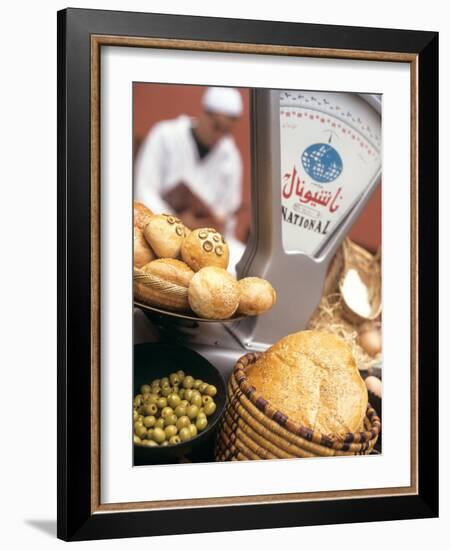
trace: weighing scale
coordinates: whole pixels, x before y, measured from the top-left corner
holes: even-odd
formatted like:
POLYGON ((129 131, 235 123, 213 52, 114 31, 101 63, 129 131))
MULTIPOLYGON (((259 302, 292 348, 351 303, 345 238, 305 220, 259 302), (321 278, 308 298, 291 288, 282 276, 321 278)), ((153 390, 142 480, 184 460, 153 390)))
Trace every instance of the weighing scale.
POLYGON ((262 351, 286 335, 305 329, 321 298, 328 266, 351 227, 358 217, 378 184, 381 176, 381 97, 365 94, 256 89, 251 91, 251 140, 252 162, 251 201, 251 231, 245 251, 236 267, 237 277, 258 276, 268 279, 277 291, 277 302, 271 310, 259 316, 234 319, 224 322, 207 322, 187 316, 169 314, 144 306, 134 309, 134 342, 165 341, 181 344, 197 351, 217 367, 227 379, 237 359, 249 351, 262 351))

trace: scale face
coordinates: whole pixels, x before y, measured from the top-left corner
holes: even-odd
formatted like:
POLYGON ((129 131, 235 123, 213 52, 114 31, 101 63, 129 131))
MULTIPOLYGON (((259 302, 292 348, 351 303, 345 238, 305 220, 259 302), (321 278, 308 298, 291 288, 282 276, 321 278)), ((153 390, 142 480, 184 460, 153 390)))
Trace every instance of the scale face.
POLYGON ((381 168, 381 133, 380 118, 374 109, 356 94, 314 92, 284 91, 280 93, 280 136, 282 239, 283 247, 286 252, 302 252, 311 256, 316 256, 324 244, 333 234, 339 224, 354 206, 381 168))

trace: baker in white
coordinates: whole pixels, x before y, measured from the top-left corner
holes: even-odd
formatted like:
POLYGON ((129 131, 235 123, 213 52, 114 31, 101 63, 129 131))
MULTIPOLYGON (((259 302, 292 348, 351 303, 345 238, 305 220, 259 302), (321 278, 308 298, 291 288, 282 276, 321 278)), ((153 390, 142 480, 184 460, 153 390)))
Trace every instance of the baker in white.
POLYGON ((144 203, 156 213, 175 213, 189 228, 214 227, 225 235, 231 251, 230 265, 232 269, 243 253, 243 245, 234 237, 235 215, 241 203, 242 189, 242 164, 240 154, 230 134, 237 120, 242 114, 242 99, 238 90, 231 88, 211 87, 206 90, 202 98, 202 111, 196 119, 183 115, 174 119, 160 122, 153 127, 143 142, 136 159, 134 181, 134 199, 144 203))

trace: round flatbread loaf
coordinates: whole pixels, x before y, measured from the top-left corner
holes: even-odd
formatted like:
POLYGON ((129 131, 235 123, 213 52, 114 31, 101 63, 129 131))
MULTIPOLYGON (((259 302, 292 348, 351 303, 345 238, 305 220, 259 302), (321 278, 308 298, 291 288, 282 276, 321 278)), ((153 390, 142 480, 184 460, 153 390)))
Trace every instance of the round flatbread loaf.
POLYGON ((156 259, 156 255, 155 254, 148 243, 145 238, 142 230, 138 226, 134 226, 134 260, 133 264, 137 267, 141 267, 149 262, 156 259))
POLYGON ((317 331, 302 331, 285 337, 268 349, 247 372, 249 381, 271 405, 286 415, 292 420, 306 427, 327 435, 339 435, 360 430, 365 416, 368 402, 367 388, 359 373, 351 349, 345 341, 333 334, 317 331))
POLYGON ((177 217, 165 214, 159 215, 152 215, 149 219, 144 231, 144 236, 158 257, 163 258, 179 258, 181 246, 185 238, 186 234, 185 226, 177 217))
POLYGON ((257 277, 247 277, 238 281, 240 292, 240 300, 238 308, 238 313, 251 316, 254 315, 258 315, 270 309, 276 303, 276 293, 273 287, 267 280, 257 277))
POLYGON ((212 266, 201 268, 193 277, 188 287, 188 298, 191 309, 200 317, 211 319, 226 319, 231 317, 235 312, 239 303, 239 287, 235 278, 224 269, 212 266))
POLYGON ((142 203, 135 200, 133 204, 134 208, 134 213, 133 211, 134 217, 134 226, 140 228, 142 231, 148 222, 149 218, 154 213, 142 203))
POLYGON ((195 271, 199 271, 202 267, 215 266, 224 269, 228 268, 229 256, 229 248, 223 236, 213 228, 202 228, 191 231, 184 241, 181 250, 181 258, 195 271))

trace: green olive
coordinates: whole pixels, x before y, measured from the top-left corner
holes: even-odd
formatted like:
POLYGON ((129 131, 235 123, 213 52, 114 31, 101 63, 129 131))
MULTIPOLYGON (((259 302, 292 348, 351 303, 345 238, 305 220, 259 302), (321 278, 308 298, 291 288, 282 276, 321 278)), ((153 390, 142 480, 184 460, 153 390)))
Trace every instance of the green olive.
POLYGON ((186 427, 189 426, 190 422, 190 420, 188 416, 180 416, 177 421, 176 426, 179 432, 180 432, 181 429, 186 427))
POLYGON ((146 417, 147 416, 153 416, 157 414, 158 408, 156 404, 154 403, 147 403, 144 407, 143 411, 146 417))
POLYGON ((182 399, 180 403, 181 406, 185 407, 189 406, 190 403, 189 402, 187 399, 182 399))
POLYGON ((205 382, 201 382, 203 383, 197 388, 200 392, 201 393, 203 394, 208 386, 209 385, 205 382))
POLYGON ((162 388, 170 385, 170 382, 168 377, 163 377, 161 380, 160 384, 162 388))
POLYGON ((208 386, 205 393, 210 396, 213 397, 217 394, 217 388, 213 385, 208 385, 208 386))
POLYGON ((165 428, 165 430, 166 438, 169 439, 178 433, 178 431, 175 425, 170 425, 165 428))
POLYGON ((151 394, 158 396, 161 392, 161 387, 159 386, 152 386, 151 390, 151 394))
POLYGON ((157 447, 158 445, 158 443, 152 439, 153 440, 147 440, 146 442, 146 446, 151 447, 157 447))
POLYGON ((184 388, 188 389, 192 388, 194 383, 194 378, 191 376, 189 375, 184 377, 182 384, 184 388))
POLYGON ((147 415, 144 419, 143 424, 146 428, 150 428, 154 426, 156 421, 156 417, 152 415, 148 416, 147 415))
POLYGON ((162 396, 167 398, 172 392, 172 390, 171 386, 163 386, 161 390, 161 394, 162 396))
POLYGON ((173 414, 174 411, 173 410, 170 406, 165 406, 161 411, 161 417, 164 418, 169 415, 173 414))
POLYGON ((174 409, 180 404, 181 400, 181 399, 179 396, 179 395, 173 393, 169 395, 167 399, 168 403, 168 405, 174 409))
POLYGON ((203 408, 206 415, 206 416, 210 416, 215 413, 216 408, 216 404, 213 402, 209 402, 211 403, 206 403, 203 408))
POLYGON ((178 394, 182 400, 183 399, 184 399, 185 390, 184 388, 180 388, 178 394))
POLYGON ((199 389, 200 386, 203 382, 203 380, 199 379, 195 379, 194 381, 193 388, 195 389, 199 389))
POLYGON ((180 379, 177 373, 171 373, 169 377, 170 383, 172 386, 176 386, 180 384, 180 379))
POLYGON ((135 434, 139 436, 141 439, 145 438, 147 433, 147 429, 142 425, 141 425, 136 428, 135 426, 135 434))
MULTIPOLYGON (((197 395, 193 395, 191 399, 191 405, 196 405, 199 409, 202 405, 202 396, 199 394, 195 394, 197 395)), ((205 397, 204 395, 203 397, 205 397)))
POLYGON ((180 380, 181 383, 184 379, 185 378, 185 374, 183 370, 178 370, 176 373, 178 376, 180 380))
POLYGON ((164 418, 164 426, 175 425, 176 425, 178 418, 174 413, 172 414, 170 414, 165 417, 164 418))
POLYGON ((157 401, 157 405, 159 409, 163 409, 163 408, 167 407, 167 399, 164 397, 159 397, 157 401))
POLYGON ((172 394, 177 395, 178 395, 180 390, 179 386, 172 386, 171 389, 172 394))
POLYGON ((169 440, 169 444, 171 445, 175 445, 180 443, 181 441, 180 437, 177 435, 173 435, 169 440))
POLYGON ((133 425, 135 430, 142 426, 143 426, 143 420, 142 422, 138 420, 136 421, 135 421, 133 425))
POLYGON ((158 418, 155 423, 154 427, 156 428, 156 427, 160 428, 164 428, 165 424, 165 419, 163 418, 158 418))
POLYGON ((191 399, 193 394, 193 390, 191 389, 186 389, 184 393, 184 399, 190 402, 191 399))
POLYGON ((186 407, 180 404, 176 407, 174 412, 177 417, 185 416, 186 414, 186 407))
POLYGON ((213 402, 213 398, 211 396, 207 395, 203 395, 202 398, 202 405, 205 405, 206 403, 213 402))
POLYGON ((154 430, 155 429, 151 428, 147 430, 146 438, 149 440, 152 439, 154 430))
POLYGON ((200 408, 197 418, 206 418, 206 415, 203 408, 204 407, 200 408))
POLYGON ((150 393, 151 389, 151 386, 147 384, 145 384, 141 386, 140 391, 141 394, 150 393))
POLYGON ((155 428, 153 434, 153 440, 157 442, 157 443, 161 443, 166 440, 166 435, 163 429, 161 428, 155 428))
POLYGON ((141 444, 141 440, 139 436, 135 435, 133 437, 134 444, 141 444))
POLYGON ((143 415, 139 415, 137 419, 137 422, 139 422, 143 424, 144 417, 143 415))
POLYGON ((200 416, 196 418, 196 423, 195 425, 198 431, 203 431, 207 426, 208 422, 206 416, 200 416))
POLYGON ((148 404, 156 404, 158 399, 158 395, 153 393, 151 393, 147 395, 146 402, 148 404))
POLYGON ((190 405, 187 409, 187 415, 190 420, 192 420, 197 417, 197 416, 199 412, 199 407, 196 405, 190 405))
POLYGON ((161 381, 160 379, 156 379, 151 382, 151 386, 160 386, 161 381))
POLYGON ((187 428, 190 430, 191 438, 193 438, 198 434, 197 429, 195 424, 189 424, 191 425, 187 428))
POLYGON ((137 420, 139 415, 137 411, 138 410, 133 410, 133 420, 135 421, 137 420))
POLYGON ((183 427, 179 432, 179 434, 178 434, 181 441, 186 441, 190 439, 191 439, 191 432, 189 428, 190 427, 183 427))
POLYGON ((166 439, 161 445, 161 447, 164 447, 169 446, 169 443, 166 439))
POLYGON ((137 394, 134 399, 133 404, 135 407, 139 407, 142 403, 142 396, 141 394, 137 394))

